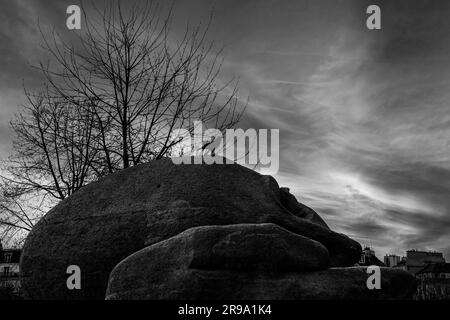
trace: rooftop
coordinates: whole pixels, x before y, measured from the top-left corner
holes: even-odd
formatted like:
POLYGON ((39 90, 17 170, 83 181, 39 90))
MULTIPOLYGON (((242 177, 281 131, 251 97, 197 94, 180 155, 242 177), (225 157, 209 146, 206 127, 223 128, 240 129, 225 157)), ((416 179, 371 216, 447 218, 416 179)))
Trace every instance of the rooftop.
POLYGON ((433 263, 426 265, 423 269, 418 272, 418 274, 429 273, 450 273, 450 263, 433 263))
POLYGON ((413 249, 405 251, 408 253, 409 252, 421 253, 430 254, 437 254, 441 255, 442 253, 443 252, 433 251, 425 251, 413 249))

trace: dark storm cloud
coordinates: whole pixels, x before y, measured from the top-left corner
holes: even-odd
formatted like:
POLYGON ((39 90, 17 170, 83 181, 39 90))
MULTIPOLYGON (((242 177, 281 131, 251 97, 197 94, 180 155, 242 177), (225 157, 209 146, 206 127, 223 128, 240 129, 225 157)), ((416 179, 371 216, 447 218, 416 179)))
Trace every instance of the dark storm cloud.
POLYGON ((0 129, 0 154, 3 159, 10 152, 11 136, 9 128, 9 121, 20 105, 24 103, 23 87, 24 83, 30 91, 42 87, 42 76, 30 66, 36 65, 43 56, 43 52, 40 46, 41 37, 38 26, 38 18, 42 27, 59 26, 54 22, 60 19, 63 25, 65 16, 64 1, 29 1, 20 0, 16 1, 0 1, 0 8, 0 129))
POLYGON ((0 84, 2 89, 13 88, 17 87, 17 82, 15 79, 11 79, 11 75, 18 75, 17 79, 19 80, 20 75, 25 75, 28 71, 28 65, 29 57, 27 57, 26 50, 28 40, 26 36, 38 36, 37 35, 34 29, 30 24, 27 9, 21 7, 20 2, 10 1, 8 5, 3 5, 1 10, 0 29, 0 57, 2 64, 2 70, 0 78, 0 84))
POLYGON ((400 64, 408 63, 409 59, 420 58, 426 60, 443 59, 448 60, 449 58, 446 52, 449 46, 448 41, 450 38, 448 31, 450 28, 450 21, 447 15, 450 11, 450 2, 443 0, 430 1, 422 0, 409 1, 405 0, 393 1, 383 0, 378 3, 383 9, 383 27, 386 31, 380 35, 384 42, 375 58, 381 59, 400 64))
POLYGON ((15 79, 25 78, 33 71, 29 68, 30 64, 37 63, 43 52, 40 47, 42 40, 38 25, 45 29, 50 27, 60 31, 65 23, 65 8, 68 6, 63 4, 71 1, 28 1, 20 0, 18 1, 2 1, 1 5, 0 22, 0 40, 2 45, 0 47, 0 58, 2 69, 2 87, 16 85, 15 79), (12 80, 11 75, 16 75, 12 80))

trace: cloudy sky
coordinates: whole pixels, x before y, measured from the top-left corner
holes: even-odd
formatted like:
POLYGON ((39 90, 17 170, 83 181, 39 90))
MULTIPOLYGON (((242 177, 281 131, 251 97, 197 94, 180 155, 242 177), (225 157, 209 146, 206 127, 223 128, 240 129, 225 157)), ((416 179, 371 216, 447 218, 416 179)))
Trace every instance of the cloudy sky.
MULTIPOLYGON (((312 207, 335 229, 350 235, 362 243, 374 247, 380 258, 386 253, 404 254, 405 249, 440 250, 450 259, 450 105, 450 1, 393 0, 389 1, 307 0, 278 1, 272 0, 181 0, 176 2, 175 30, 182 30, 186 21, 206 20, 214 7, 214 18, 209 37, 224 48, 224 78, 239 77, 242 98, 250 97, 250 103, 240 128, 280 128, 280 171, 276 177, 280 184, 291 188, 300 201, 312 207), (367 30, 366 25, 366 9, 372 3, 381 7, 382 30, 367 30)), ((0 0, 0 158, 10 153, 11 137, 8 122, 24 101, 22 84, 31 89, 42 86, 42 78, 29 66, 44 58, 37 21, 44 27, 55 27, 64 36, 71 36, 65 25, 67 6, 78 2, 63 0, 0 0)))

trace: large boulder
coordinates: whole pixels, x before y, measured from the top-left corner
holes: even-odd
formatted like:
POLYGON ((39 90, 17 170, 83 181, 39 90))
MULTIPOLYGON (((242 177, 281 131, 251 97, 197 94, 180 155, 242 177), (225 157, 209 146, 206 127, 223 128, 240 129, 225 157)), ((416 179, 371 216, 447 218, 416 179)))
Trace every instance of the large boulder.
MULTIPOLYGON (((245 229, 247 247, 240 248, 235 243, 231 250, 224 247, 226 243, 233 244, 235 233, 225 233, 209 233, 211 240, 204 243, 211 244, 220 239, 221 247, 216 247, 215 255, 236 272, 235 268, 241 260, 237 257, 250 254, 252 246, 265 240, 275 242, 266 246, 272 250, 278 245, 285 248, 280 254, 286 258, 277 267, 305 270, 350 266, 357 262, 361 253, 361 245, 346 236, 332 231, 314 211, 300 203, 285 189, 281 189, 272 177, 263 175, 238 165, 176 165, 168 158, 126 169, 86 186, 53 208, 33 229, 25 243, 21 260, 22 285, 26 297, 34 299, 104 299, 110 273, 120 261, 140 250, 175 236, 191 228, 203 226, 254 224, 272 224, 271 232, 265 231, 258 235, 252 235, 245 229), (67 277, 66 270, 69 265, 77 265, 81 268, 82 290, 68 290, 66 284, 67 277), (317 248, 317 256, 311 255, 312 248, 317 248)), ((193 252, 200 252, 199 246, 195 244, 196 235, 189 243, 193 252)), ((210 261, 210 268, 217 267, 205 254, 199 261, 210 261)), ((261 258, 256 251, 254 258, 261 258)))
MULTIPOLYGON (((169 264, 174 269, 187 268, 217 270, 263 270, 275 272, 293 271, 297 272, 327 269, 329 265, 329 259, 328 250, 318 242, 293 233, 273 224, 236 224, 221 226, 204 226, 191 228, 175 236, 152 245, 137 252, 120 262, 119 265, 138 265, 152 260, 152 269, 166 269, 169 264)), ((143 281, 147 281, 146 277, 143 281)))
POLYGON ((214 227, 201 227, 190 229, 168 240, 162 241, 137 252, 119 263, 112 271, 106 295, 106 300, 152 300, 167 299, 182 300, 186 299, 199 300, 234 300, 319 299, 324 300, 357 299, 386 300, 411 298, 416 289, 415 278, 406 272, 397 269, 381 268, 380 278, 381 288, 369 290, 367 286, 367 267, 355 267, 323 269, 325 254, 324 249, 319 249, 315 258, 311 249, 315 247, 320 248, 316 243, 301 240, 296 244, 297 249, 286 250, 284 245, 279 246, 276 241, 267 243, 262 237, 260 243, 264 249, 259 249, 255 245, 250 251, 248 244, 244 240, 243 250, 229 262, 220 248, 218 254, 211 253, 215 246, 226 247, 221 245, 226 239, 225 234, 231 235, 237 231, 248 235, 252 233, 273 236, 277 234, 282 237, 295 238, 279 228, 269 224, 260 228, 253 225, 226 226, 218 230, 214 227), (309 256, 313 262, 308 265, 308 272, 304 268, 304 259, 309 256), (261 259, 262 265, 252 263, 254 258, 261 259), (229 263, 215 263, 210 257, 216 257, 220 261, 229 263), (210 237, 216 230, 221 235, 212 237, 214 241, 210 237), (258 229, 253 232, 245 232, 246 228, 258 229), (261 256, 262 250, 267 250, 267 257, 261 256), (202 239, 207 242, 206 246, 201 245, 202 239), (280 249, 281 253, 276 253, 276 247, 280 249), (266 264, 271 260, 277 262, 266 264), (246 263, 247 258, 251 263, 246 263))
POLYGON ((106 296, 106 300, 127 300, 190 299, 194 300, 287 299, 367 299, 376 300, 409 299, 415 291, 416 286, 414 277, 406 272, 388 268, 381 268, 380 277, 381 288, 369 290, 367 286, 368 275, 366 267, 328 268, 328 251, 324 246, 313 240, 292 233, 274 224, 238 224, 222 226, 204 226, 191 228, 171 238, 158 242, 135 253, 120 262, 111 272, 106 296))

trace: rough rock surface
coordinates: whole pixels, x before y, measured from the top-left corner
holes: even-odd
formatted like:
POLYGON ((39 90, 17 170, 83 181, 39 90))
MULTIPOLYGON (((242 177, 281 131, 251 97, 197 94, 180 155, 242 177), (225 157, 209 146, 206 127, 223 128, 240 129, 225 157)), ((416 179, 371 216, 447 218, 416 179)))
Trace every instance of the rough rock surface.
POLYGON ((121 262, 120 264, 126 264, 130 260, 133 265, 142 258, 146 261, 152 261, 153 268, 166 267, 168 262, 176 269, 185 267, 197 269, 252 270, 263 270, 275 272, 294 271, 299 272, 326 269, 329 265, 329 259, 328 250, 318 242, 295 234, 273 224, 237 224, 222 226, 202 226, 189 229, 173 237, 155 244, 139 251, 121 262))
MULTIPOLYGON (((174 165, 170 159, 164 159, 123 170, 85 187, 52 209, 33 229, 25 243, 21 261, 22 283, 26 297, 36 299, 104 299, 110 273, 120 261, 140 250, 175 236, 188 229, 203 226, 255 224, 265 224, 261 226, 246 227, 239 231, 227 233, 237 227, 207 228, 206 233, 212 230, 218 231, 217 236, 210 232, 203 250, 198 242, 199 232, 183 243, 197 253, 208 252, 191 261, 194 267, 197 262, 206 269, 220 267, 213 259, 222 259, 220 264, 231 268, 224 271, 231 274, 245 282, 245 276, 237 276, 241 268, 250 270, 256 265, 255 258, 265 261, 261 251, 256 250, 251 257, 251 248, 267 239, 275 242, 265 245, 273 256, 277 245, 283 248, 275 267, 288 270, 294 269, 298 271, 324 269, 328 266, 337 267, 351 266, 360 259, 361 246, 346 236, 333 232, 313 210, 301 204, 285 189, 281 189, 272 177, 262 175, 238 165, 174 165), (66 286, 66 270, 69 265, 79 265, 82 273, 82 290, 68 290, 66 286), (235 243, 236 239, 243 239, 247 247, 241 247, 235 243), (241 264, 245 255, 250 255, 250 264, 241 264), (250 229, 258 230, 258 235, 251 235, 250 229), (317 248, 316 254, 312 255, 312 248, 317 248), (210 252, 215 258, 207 257, 210 252), (228 243, 232 249, 226 249, 228 243), (214 245, 213 249, 207 245, 214 245)), ((187 272, 194 272, 198 269, 187 268, 187 272)), ((160 259, 170 260, 168 256, 160 259)), ((222 271, 210 270, 215 273, 222 271)))
POLYGON ((333 268, 325 270, 306 272, 270 272, 270 270, 212 270, 188 267, 188 259, 184 257, 180 259, 173 255, 164 255, 171 258, 167 260, 160 258, 163 251, 169 249, 163 245, 157 244, 140 251, 121 262, 112 272, 106 296, 107 300, 187 299, 226 300, 241 299, 272 300, 279 299, 340 300, 351 299, 390 300, 411 298, 416 288, 415 278, 408 273, 397 269, 381 268, 381 289, 368 290, 366 283, 368 276, 366 267, 333 268))

